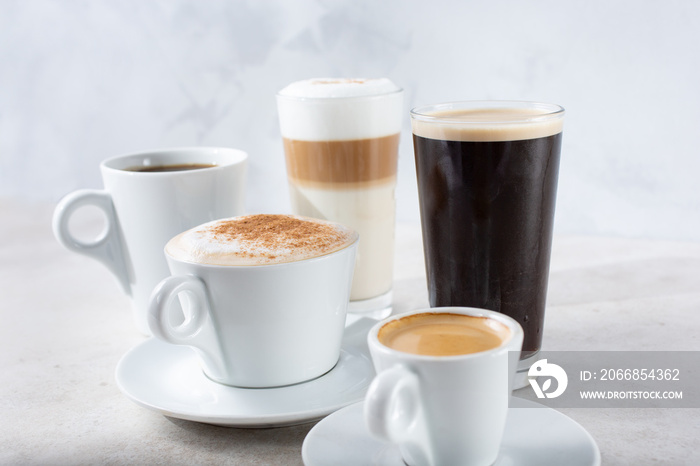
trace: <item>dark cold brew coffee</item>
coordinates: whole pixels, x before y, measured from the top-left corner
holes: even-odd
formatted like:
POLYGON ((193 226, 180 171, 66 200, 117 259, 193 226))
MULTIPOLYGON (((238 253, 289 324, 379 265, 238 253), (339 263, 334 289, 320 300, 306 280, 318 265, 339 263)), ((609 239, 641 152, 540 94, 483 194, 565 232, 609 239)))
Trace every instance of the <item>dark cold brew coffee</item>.
POLYGON ((558 172, 563 111, 559 117, 539 122, 527 122, 539 114, 528 116, 520 109, 494 110, 433 112, 429 121, 417 121, 413 110, 414 142, 430 306, 469 306, 499 311, 517 320, 524 329, 523 358, 539 351, 542 338, 558 172), (489 123, 480 124, 481 120, 493 120, 489 123), (452 121, 446 124, 438 120, 452 121))

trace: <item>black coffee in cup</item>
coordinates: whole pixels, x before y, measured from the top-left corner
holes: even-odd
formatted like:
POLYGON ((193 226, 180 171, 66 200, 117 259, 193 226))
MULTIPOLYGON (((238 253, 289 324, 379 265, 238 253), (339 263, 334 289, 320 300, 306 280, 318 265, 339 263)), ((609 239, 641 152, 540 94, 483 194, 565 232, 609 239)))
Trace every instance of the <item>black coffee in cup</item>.
POLYGON ((184 171, 193 170, 216 167, 216 164, 188 163, 186 164, 156 165, 157 166, 147 165, 129 167, 127 170, 129 171, 146 172, 163 172, 184 171))

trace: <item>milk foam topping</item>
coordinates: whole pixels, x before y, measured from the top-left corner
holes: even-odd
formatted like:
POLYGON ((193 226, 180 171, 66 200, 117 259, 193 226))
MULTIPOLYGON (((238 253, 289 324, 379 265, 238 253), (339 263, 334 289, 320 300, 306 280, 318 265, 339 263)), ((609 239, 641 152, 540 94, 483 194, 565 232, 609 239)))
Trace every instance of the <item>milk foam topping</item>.
POLYGON ((340 78, 317 78, 292 83, 280 91, 277 96, 281 133, 284 138, 309 141, 366 139, 392 135, 400 132, 403 114, 403 94, 402 89, 386 78, 370 79, 358 78, 354 79, 340 78))
POLYGON ((486 102, 480 107, 478 101, 473 104, 465 101, 464 105, 457 105, 446 104, 414 109, 411 113, 412 130, 415 135, 426 138, 440 140, 482 142, 490 142, 534 139, 551 136, 562 132, 564 111, 561 107, 555 105, 517 102, 512 103, 486 102))
POLYGON ((366 79, 362 78, 353 79, 343 78, 317 78, 299 81, 290 84, 279 92, 280 95, 302 98, 335 98, 369 96, 386 94, 399 91, 401 89, 387 78, 366 79))
POLYGON ((340 224, 298 216, 261 214, 237 217, 209 222, 182 233, 169 241, 165 249, 168 255, 178 260, 213 265, 237 266, 264 265, 293 262, 326 255, 342 249, 354 243, 358 238, 357 232, 340 224))

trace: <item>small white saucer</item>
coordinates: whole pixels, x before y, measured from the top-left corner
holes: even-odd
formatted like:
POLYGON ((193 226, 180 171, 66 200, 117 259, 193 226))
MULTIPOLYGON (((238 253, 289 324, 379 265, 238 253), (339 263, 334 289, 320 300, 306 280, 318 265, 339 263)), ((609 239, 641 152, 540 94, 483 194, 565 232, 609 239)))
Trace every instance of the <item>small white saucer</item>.
MULTIPOLYGON (((509 412, 501 450, 494 466, 548 466, 552 465, 583 466, 599 466, 601 462, 599 449, 590 434, 573 420, 559 412, 528 400, 513 397, 509 412)), ((374 438, 366 431, 363 415, 363 401, 344 408, 328 416, 311 429, 304 441, 302 449, 302 456, 305 466, 333 465, 338 466, 348 465, 405 466, 397 447, 374 438)))
POLYGON ((246 427, 267 427, 300 424, 321 418, 343 407, 362 400, 371 381, 375 374, 366 342, 367 331, 375 322, 369 319, 363 319, 346 328, 339 362, 333 369, 321 377, 304 383, 278 388, 254 389, 239 388, 223 385, 212 381, 204 375, 196 355, 190 348, 168 344, 152 338, 134 347, 123 356, 116 368, 116 382, 122 392, 137 404, 171 417, 223 426, 246 427))

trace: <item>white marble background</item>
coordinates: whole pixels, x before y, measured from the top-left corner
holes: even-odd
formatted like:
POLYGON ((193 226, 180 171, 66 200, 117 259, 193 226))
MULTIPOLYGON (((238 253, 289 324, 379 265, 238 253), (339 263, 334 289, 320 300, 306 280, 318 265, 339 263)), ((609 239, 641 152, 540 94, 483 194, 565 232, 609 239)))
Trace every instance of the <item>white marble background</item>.
POLYGON ((282 151, 274 98, 275 92, 290 81, 317 76, 388 77, 406 89, 406 118, 401 150, 398 207, 400 221, 417 222, 419 218, 408 112, 412 106, 459 99, 514 99, 552 101, 567 107, 556 226, 556 233, 606 234, 700 241, 700 192, 696 180, 700 167, 700 1, 607 0, 573 1, 357 0, 242 1, 238 0, 0 0, 0 197, 54 202, 72 189, 100 186, 98 161, 122 153, 170 146, 217 145, 242 148, 252 155, 247 206, 250 212, 283 212, 289 209, 282 151))

